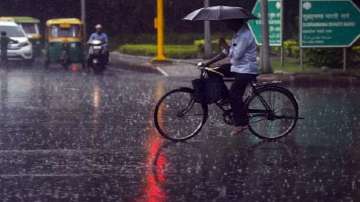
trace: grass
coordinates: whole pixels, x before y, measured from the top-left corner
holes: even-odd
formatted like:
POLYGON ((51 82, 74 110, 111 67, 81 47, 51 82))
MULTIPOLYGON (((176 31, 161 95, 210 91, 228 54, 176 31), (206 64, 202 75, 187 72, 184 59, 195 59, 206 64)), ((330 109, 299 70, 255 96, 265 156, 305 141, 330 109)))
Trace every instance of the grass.
MULTIPOLYGON (((315 67, 307 63, 304 63, 304 67, 303 69, 300 65, 299 59, 295 58, 286 58, 283 67, 281 67, 281 63, 280 58, 276 57, 277 58, 272 58, 272 67, 274 72, 277 73, 319 73, 324 72, 320 69, 322 68, 315 67)), ((336 69, 332 68, 329 69, 325 72, 337 74, 352 75, 358 77, 360 77, 360 69, 356 66, 349 64, 347 69, 346 72, 343 72, 342 67, 336 69)))
POLYGON ((305 63, 303 69, 300 64, 299 59, 293 58, 287 58, 285 59, 283 67, 281 66, 281 62, 280 58, 272 58, 272 65, 274 72, 278 72, 295 73, 307 73, 320 72, 321 70, 310 65, 305 63))
MULTIPOLYGON (((196 58, 198 55, 199 51, 197 46, 195 45, 165 45, 165 55, 170 58, 178 58, 183 59, 196 58)), ((126 45, 121 45, 117 50, 122 53, 134 55, 151 56, 155 56, 156 54, 157 49, 155 44, 124 44, 126 45)))

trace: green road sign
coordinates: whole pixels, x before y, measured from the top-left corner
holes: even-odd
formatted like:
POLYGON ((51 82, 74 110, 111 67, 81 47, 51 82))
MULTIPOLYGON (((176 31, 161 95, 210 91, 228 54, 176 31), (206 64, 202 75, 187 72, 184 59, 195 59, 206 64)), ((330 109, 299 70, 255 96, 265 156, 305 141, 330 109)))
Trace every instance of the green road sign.
MULTIPOLYGON (((270 0, 268 1, 269 23, 269 31, 270 35, 269 38, 270 42, 270 46, 281 46, 282 42, 282 4, 282 0, 270 0)), ((248 23, 251 30, 255 38, 258 45, 262 45, 262 32, 261 11, 261 7, 260 0, 258 0, 253 10, 253 14, 258 18, 257 20, 253 20, 248 23)))
POLYGON ((320 0, 300 0, 300 41, 301 47, 350 47, 360 36, 360 9, 350 0, 334 0, 330 1, 320 0))

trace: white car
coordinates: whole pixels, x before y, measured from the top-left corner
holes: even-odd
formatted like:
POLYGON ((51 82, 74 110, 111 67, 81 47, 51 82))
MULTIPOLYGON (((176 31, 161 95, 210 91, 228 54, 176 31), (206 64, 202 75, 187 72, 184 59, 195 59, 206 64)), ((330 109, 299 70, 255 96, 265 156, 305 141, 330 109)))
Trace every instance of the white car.
POLYGON ((24 31, 21 26, 20 26, 14 22, 4 21, 0 21, 0 33, 2 32, 6 32, 7 36, 14 40, 18 41, 16 42, 11 42, 8 46, 8 59, 11 60, 22 60, 27 62, 32 63, 33 59, 33 50, 32 45, 24 31))

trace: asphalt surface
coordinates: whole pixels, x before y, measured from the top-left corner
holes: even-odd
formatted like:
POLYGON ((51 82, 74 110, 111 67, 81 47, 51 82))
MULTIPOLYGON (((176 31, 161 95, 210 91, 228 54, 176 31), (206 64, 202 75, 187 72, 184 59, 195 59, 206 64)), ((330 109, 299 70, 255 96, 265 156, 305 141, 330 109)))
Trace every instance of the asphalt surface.
POLYGON ((112 67, 102 75, 96 75, 79 71, 66 71, 56 66, 45 71, 39 64, 32 67, 16 65, 7 69, 0 68, 0 201, 176 201, 360 201, 360 102, 360 93, 356 87, 344 87, 328 86, 306 87, 290 86, 300 104, 300 115, 306 118, 300 122, 294 132, 287 137, 275 142, 263 142, 248 132, 238 135, 230 135, 233 128, 225 125, 215 109, 211 107, 210 119, 201 133, 186 143, 175 144, 163 139, 153 127, 152 115, 156 101, 167 91, 182 86, 189 86, 191 78, 179 77, 165 77, 160 75, 139 73, 122 70, 112 67))

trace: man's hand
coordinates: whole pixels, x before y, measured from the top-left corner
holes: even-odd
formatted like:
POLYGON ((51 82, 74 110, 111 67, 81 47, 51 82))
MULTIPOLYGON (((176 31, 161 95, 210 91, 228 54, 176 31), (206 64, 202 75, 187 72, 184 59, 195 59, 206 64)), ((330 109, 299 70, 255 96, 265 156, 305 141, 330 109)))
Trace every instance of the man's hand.
POLYGON ((229 49, 230 47, 226 41, 225 38, 221 38, 223 37, 219 38, 218 44, 219 42, 219 47, 222 49, 229 49))
POLYGON ((224 53, 226 55, 228 55, 230 48, 230 47, 226 41, 225 38, 219 38, 219 46, 223 54, 224 53))

